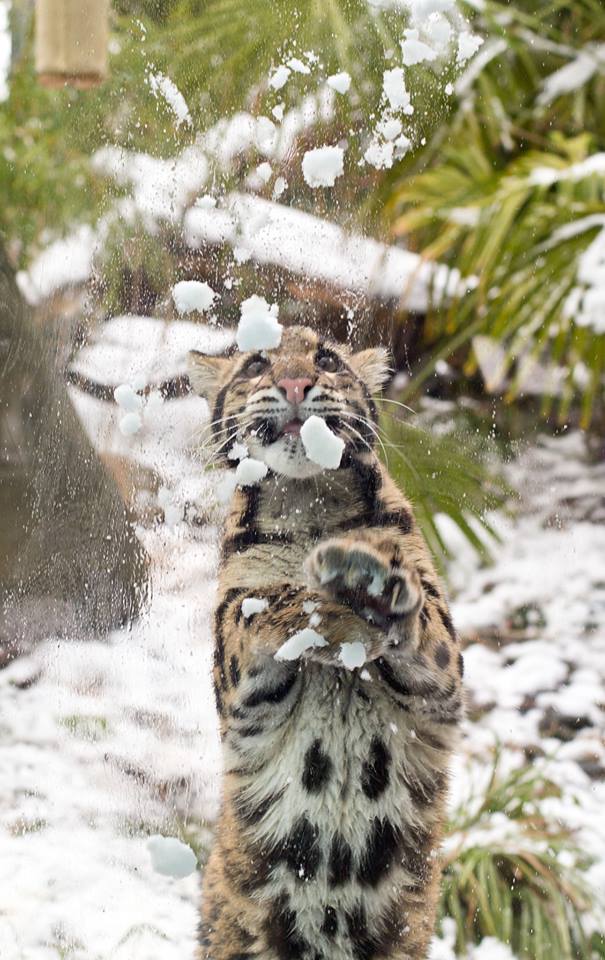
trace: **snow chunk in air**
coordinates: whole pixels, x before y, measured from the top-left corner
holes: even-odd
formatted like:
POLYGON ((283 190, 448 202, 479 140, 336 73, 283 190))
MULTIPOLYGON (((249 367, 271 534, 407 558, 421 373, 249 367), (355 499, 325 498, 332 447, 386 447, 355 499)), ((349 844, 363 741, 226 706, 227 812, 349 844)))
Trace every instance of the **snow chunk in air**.
POLYGON ((236 484, 240 486, 250 486, 254 485, 264 478, 268 471, 267 465, 261 461, 248 457, 240 461, 236 469, 235 476, 236 484))
POLYGON ((413 114, 413 107, 411 106, 410 97, 405 85, 403 68, 394 68, 383 72, 383 89, 391 107, 394 109, 403 109, 404 113, 409 114, 413 114))
POLYGON ((131 384, 126 383, 122 383, 114 389, 114 398, 119 407, 128 413, 137 413, 143 408, 143 399, 136 393, 131 384))
POLYGON ((458 38, 458 43, 457 62, 460 64, 464 63, 473 56, 484 42, 483 38, 475 34, 472 34, 468 31, 463 31, 458 38))
POLYGON ((289 77, 291 72, 289 68, 282 64, 275 71, 272 75, 269 81, 269 84, 273 89, 278 90, 284 87, 289 77))
POLYGON ((268 606, 268 600, 252 597, 248 597, 243 600, 241 606, 242 615, 246 619, 248 619, 254 615, 263 612, 268 606))
POLYGON ((351 85, 351 78, 347 71, 343 71, 327 77, 327 85, 331 88, 342 95, 346 94, 349 90, 351 85))
POLYGON ((394 146, 392 142, 388 141, 382 144, 374 140, 364 153, 364 158, 369 164, 377 169, 391 169, 393 162, 394 146))
POLYGON ((140 431, 142 424, 141 416, 135 412, 129 412, 119 420, 118 426, 121 433, 125 436, 132 436, 140 431))
POLYGON ((150 855, 153 868, 160 874, 178 879, 185 878, 194 872, 197 866, 197 858, 191 847, 174 837, 167 837, 160 835, 150 836, 147 842, 147 848, 150 855))
POLYGON ((328 645, 324 637, 311 628, 307 627, 293 634, 279 649, 273 657, 277 660, 297 660, 306 650, 318 647, 323 647, 328 645))
POLYGON ((197 311, 203 312, 210 308, 214 302, 216 295, 208 283, 201 281, 190 280, 192 281, 181 281, 174 285, 172 290, 172 294, 176 309, 180 315, 185 315, 197 311))
POLYGON ((343 440, 335 435, 330 429, 323 418, 312 415, 302 425, 300 433, 307 457, 312 461, 327 469, 334 469, 339 468, 345 445, 343 440))
POLYGON ((278 347, 281 341, 282 327, 277 318, 278 314, 277 304, 269 305, 265 299, 254 294, 242 303, 240 308, 241 316, 236 336, 236 341, 240 351, 244 351, 271 349, 278 347))
POLYGON ((344 171, 343 160, 344 153, 343 149, 337 146, 325 146, 307 151, 304 156, 302 164, 302 170, 306 182, 312 188, 333 186, 337 177, 342 175, 344 171))
POLYGON ((419 32, 415 29, 408 29, 404 31, 406 38, 401 44, 404 65, 411 66, 427 61, 432 61, 436 59, 437 54, 430 46, 419 40, 419 32))
POLYGON ((351 670, 362 667, 366 660, 366 651, 363 643, 358 640, 353 642, 345 643, 341 644, 339 658, 346 669, 351 670))

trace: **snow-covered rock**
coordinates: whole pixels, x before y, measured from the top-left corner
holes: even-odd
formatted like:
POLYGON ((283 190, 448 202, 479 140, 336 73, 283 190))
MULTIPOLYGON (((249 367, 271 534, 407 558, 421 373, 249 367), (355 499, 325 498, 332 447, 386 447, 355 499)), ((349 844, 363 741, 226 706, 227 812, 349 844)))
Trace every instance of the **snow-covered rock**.
POLYGON ((336 178, 343 175, 344 169, 344 150, 338 146, 324 146, 307 151, 303 157, 302 168, 304 179, 311 188, 334 186, 336 178))
POLYGON ((337 469, 340 465, 345 446, 344 441, 333 433, 327 425, 324 419, 313 414, 303 423, 300 433, 307 457, 312 461, 327 469, 337 469))

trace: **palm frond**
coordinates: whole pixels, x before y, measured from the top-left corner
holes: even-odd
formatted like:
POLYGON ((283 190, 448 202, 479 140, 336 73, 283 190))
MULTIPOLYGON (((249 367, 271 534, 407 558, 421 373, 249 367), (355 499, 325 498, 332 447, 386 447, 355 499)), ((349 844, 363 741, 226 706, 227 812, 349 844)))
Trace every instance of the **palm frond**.
POLYGON ((421 427, 411 425, 382 411, 380 425, 385 442, 384 457, 391 475, 413 503, 418 522, 440 566, 445 569, 451 554, 440 528, 440 518, 445 515, 456 525, 464 537, 485 561, 490 557, 490 548, 499 540, 489 518, 490 512, 503 505, 512 492, 497 469, 487 460, 484 452, 467 435, 455 432, 440 435, 421 427))

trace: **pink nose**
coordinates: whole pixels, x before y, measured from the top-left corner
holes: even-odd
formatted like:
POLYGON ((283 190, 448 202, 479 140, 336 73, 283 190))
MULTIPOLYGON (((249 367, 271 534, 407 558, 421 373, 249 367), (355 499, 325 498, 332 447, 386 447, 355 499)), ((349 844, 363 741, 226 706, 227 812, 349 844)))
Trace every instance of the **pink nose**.
POLYGON ((291 403, 296 404, 300 403, 304 398, 306 389, 313 385, 313 381, 308 378, 282 378, 277 385, 285 391, 287 400, 291 403))

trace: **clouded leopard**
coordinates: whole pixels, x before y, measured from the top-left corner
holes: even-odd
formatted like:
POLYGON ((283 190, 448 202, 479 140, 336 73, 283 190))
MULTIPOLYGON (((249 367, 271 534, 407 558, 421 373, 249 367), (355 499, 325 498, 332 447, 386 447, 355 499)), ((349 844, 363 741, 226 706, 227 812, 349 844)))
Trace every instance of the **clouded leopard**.
POLYGON ((209 400, 215 449, 226 453, 236 441, 269 468, 262 482, 237 489, 223 540, 215 621, 214 681, 224 752, 222 808, 204 880, 199 957, 214 960, 368 960, 374 958, 425 959, 434 924, 440 869, 437 853, 442 831, 449 761, 462 711, 462 661, 444 593, 410 507, 374 453, 377 416, 373 399, 387 376, 387 353, 379 348, 354 353, 304 327, 286 327, 278 350, 216 358, 192 353, 189 372, 193 388, 209 400), (302 422, 316 414, 346 443, 339 469, 325 470, 307 458, 300 434, 302 422), (325 644, 308 648, 298 660, 275 658, 285 641, 307 628, 324 638, 325 644), (366 662, 354 668, 343 650, 361 650, 366 662))

